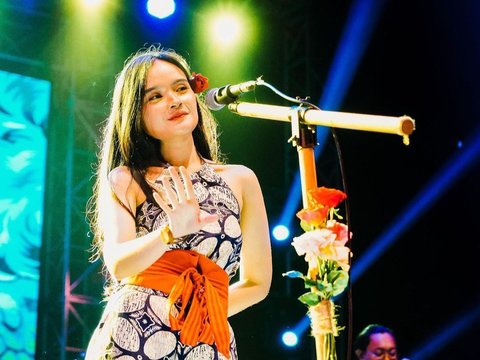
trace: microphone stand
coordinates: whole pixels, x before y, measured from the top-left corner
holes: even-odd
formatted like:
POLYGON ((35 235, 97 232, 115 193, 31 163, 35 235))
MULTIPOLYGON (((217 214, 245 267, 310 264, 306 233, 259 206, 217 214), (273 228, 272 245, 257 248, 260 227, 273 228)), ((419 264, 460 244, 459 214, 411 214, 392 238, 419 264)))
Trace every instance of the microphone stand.
MULTIPOLYGON (((395 117, 361 114, 317 110, 310 107, 306 108, 303 104, 295 107, 287 107, 241 102, 235 102, 228 105, 229 110, 241 116, 251 117, 282 121, 291 123, 292 135, 288 141, 297 148, 299 162, 303 207, 309 208, 308 193, 317 187, 314 148, 316 144, 315 125, 395 134, 402 136, 405 145, 409 144, 409 135, 415 130, 415 123, 413 119, 407 116, 395 117)), ((327 340, 327 335, 321 334, 314 334, 317 360, 328 360, 324 345, 327 340)), ((312 317, 312 327, 315 327, 314 318, 312 317)))

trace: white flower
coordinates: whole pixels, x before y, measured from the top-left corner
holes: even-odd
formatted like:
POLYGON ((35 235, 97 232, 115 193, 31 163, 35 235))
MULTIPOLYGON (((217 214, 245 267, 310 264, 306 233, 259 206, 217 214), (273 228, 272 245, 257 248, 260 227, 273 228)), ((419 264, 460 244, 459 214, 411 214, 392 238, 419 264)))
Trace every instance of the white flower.
POLYGON ((336 260, 342 268, 348 271, 349 267, 348 263, 349 263, 350 250, 345 245, 344 239, 338 240, 336 233, 326 228, 308 231, 293 239, 292 245, 295 249, 298 255, 305 255, 305 259, 310 265, 315 267, 317 257, 326 260, 336 260))
POLYGON ((336 238, 336 234, 330 230, 323 228, 315 230, 311 231, 308 231, 298 237, 294 238, 292 243, 298 255, 305 255, 305 260, 310 261, 321 255, 323 249, 333 244, 336 238))

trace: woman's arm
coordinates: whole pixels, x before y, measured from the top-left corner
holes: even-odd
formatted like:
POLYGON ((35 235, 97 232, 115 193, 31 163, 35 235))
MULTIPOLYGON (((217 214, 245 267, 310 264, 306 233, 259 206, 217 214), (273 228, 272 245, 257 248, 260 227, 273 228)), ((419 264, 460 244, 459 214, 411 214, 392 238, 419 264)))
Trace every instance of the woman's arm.
MULTIPOLYGON (((138 184, 134 181, 128 168, 120 167, 113 170, 110 176, 110 184, 118 200, 113 197, 106 197, 104 213, 109 217, 103 220, 104 228, 104 240, 103 255, 106 266, 110 273, 117 279, 122 279, 136 274, 146 269, 165 253, 169 248, 161 239, 162 228, 157 229, 143 236, 136 238, 136 222, 122 204, 135 211, 140 196, 145 197, 138 184)), ((208 223, 217 220, 217 216, 204 213, 200 211, 198 203, 194 195, 193 185, 185 168, 180 167, 180 173, 183 179, 183 185, 177 171, 172 167, 168 169, 175 184, 173 188, 168 181, 161 181, 168 195, 168 200, 163 200, 154 191, 154 196, 157 202, 167 215, 169 227, 174 238, 178 238, 196 232, 208 223)))
POLYGON ((231 316, 264 299, 267 295, 270 289, 272 274, 272 267, 271 250, 268 223, 262 192, 256 176, 249 168, 241 167, 242 200, 243 204, 241 214, 241 225, 243 240, 240 262, 240 280, 229 287, 229 300, 228 315, 231 316))
POLYGON ((161 241, 160 233, 160 229, 154 231, 141 237, 136 238, 136 229, 135 220, 125 207, 126 206, 135 214, 137 203, 137 199, 141 192, 140 188, 137 183, 133 180, 132 175, 127 167, 120 167, 113 170, 110 174, 109 178, 111 189, 115 194, 103 197, 103 219, 102 219, 104 238, 103 253, 104 262, 111 275, 118 280, 138 273, 146 269, 152 264, 168 250, 168 246, 161 241))

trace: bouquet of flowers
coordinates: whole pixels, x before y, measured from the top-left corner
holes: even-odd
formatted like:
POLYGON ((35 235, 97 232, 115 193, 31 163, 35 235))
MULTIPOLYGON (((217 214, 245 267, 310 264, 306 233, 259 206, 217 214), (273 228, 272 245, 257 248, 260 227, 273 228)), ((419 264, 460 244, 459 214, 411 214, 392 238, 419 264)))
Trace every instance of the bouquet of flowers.
POLYGON ((336 220, 342 220, 337 207, 347 196, 341 191, 324 187, 320 187, 309 191, 308 196, 308 208, 298 211, 297 216, 301 221, 300 225, 305 232, 301 235, 294 238, 292 243, 298 255, 303 256, 308 264, 308 271, 307 276, 298 271, 290 271, 282 275, 292 278, 300 278, 304 280, 305 288, 310 290, 299 297, 300 301, 308 306, 308 313, 311 319, 312 335, 316 338, 317 358, 324 360, 333 360, 337 359, 335 347, 335 338, 341 328, 337 326, 335 306, 332 298, 342 293, 348 285, 350 261, 351 254, 350 250, 346 245, 351 236, 346 225, 336 220))

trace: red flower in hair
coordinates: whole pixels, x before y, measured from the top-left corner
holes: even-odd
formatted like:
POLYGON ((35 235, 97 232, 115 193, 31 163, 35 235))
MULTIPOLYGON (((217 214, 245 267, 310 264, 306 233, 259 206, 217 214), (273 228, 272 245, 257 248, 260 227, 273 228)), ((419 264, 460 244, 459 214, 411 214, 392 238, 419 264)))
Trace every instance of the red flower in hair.
POLYGON ((195 94, 196 93, 200 93, 207 89, 209 85, 208 82, 208 78, 199 73, 192 72, 192 76, 189 78, 189 82, 191 87, 195 94))

